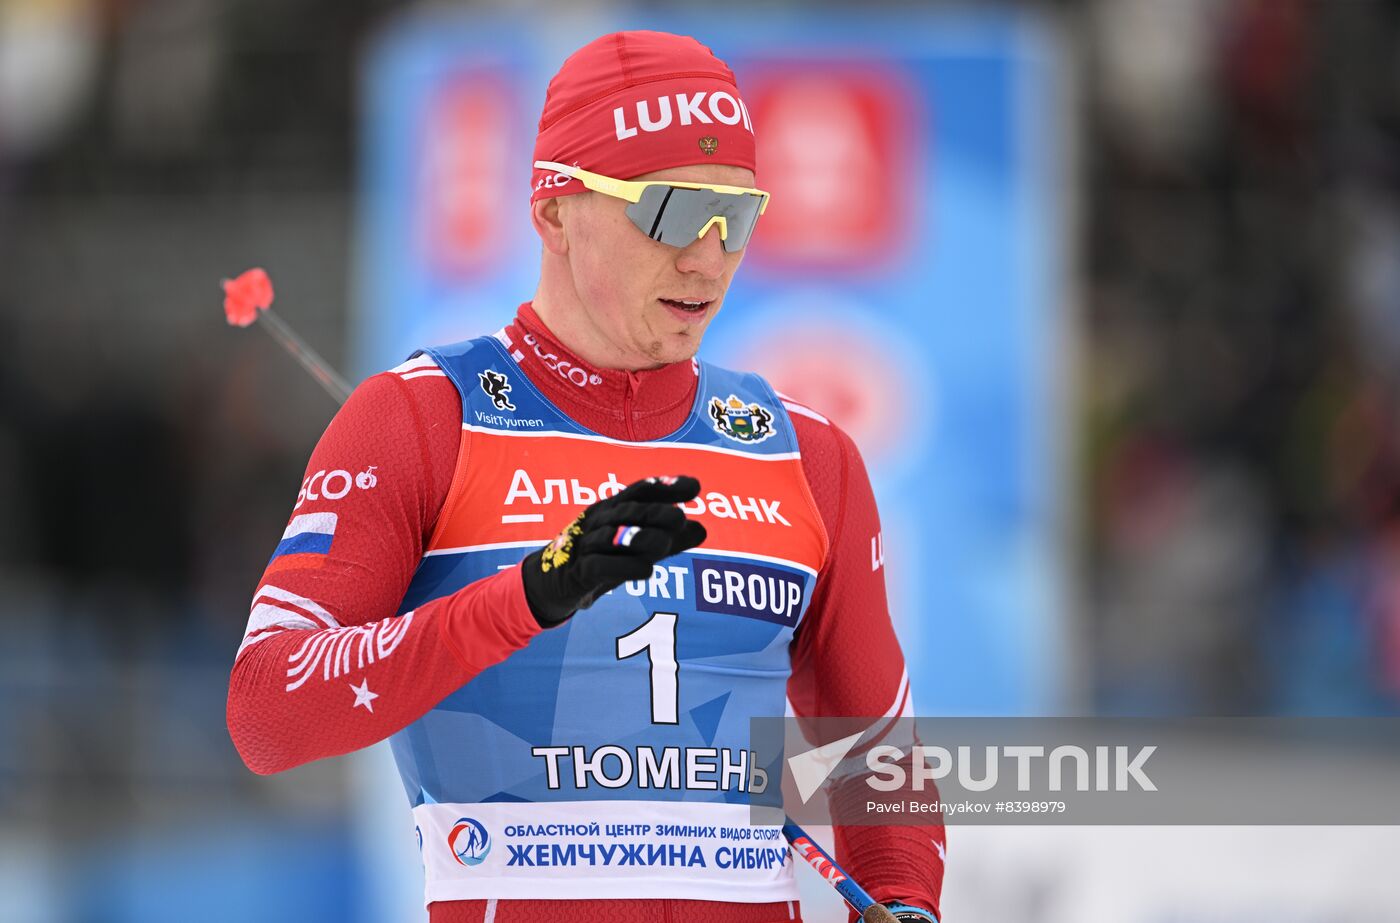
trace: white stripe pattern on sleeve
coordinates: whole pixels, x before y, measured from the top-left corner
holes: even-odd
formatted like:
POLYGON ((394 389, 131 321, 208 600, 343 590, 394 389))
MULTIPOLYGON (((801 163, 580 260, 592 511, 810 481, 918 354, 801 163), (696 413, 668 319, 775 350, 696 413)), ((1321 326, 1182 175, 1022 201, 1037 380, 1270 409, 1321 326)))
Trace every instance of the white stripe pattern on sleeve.
POLYGON ((341 627, 339 622, 324 607, 309 599, 268 584, 259 588, 254 599, 244 637, 238 651, 238 657, 249 647, 278 632, 273 629, 300 630, 316 630, 341 627))
POLYGON ((410 611, 402 616, 387 618, 377 623, 347 627, 312 634, 288 660, 286 691, 290 692, 302 686, 321 667, 322 679, 327 681, 373 664, 386 658, 399 646, 411 625, 414 613, 410 611), (353 667, 351 660, 352 652, 356 657, 353 667))

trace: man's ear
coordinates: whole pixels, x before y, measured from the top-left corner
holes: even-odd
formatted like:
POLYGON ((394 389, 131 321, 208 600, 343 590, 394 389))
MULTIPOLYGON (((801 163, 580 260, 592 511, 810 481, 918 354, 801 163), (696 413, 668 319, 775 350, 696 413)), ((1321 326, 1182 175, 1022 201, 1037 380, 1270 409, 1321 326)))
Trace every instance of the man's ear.
POLYGON ((566 198, 557 196, 542 199, 532 204, 531 211, 531 221, 547 250, 560 255, 566 254, 568 249, 567 235, 561 215, 563 203, 561 199, 566 198))

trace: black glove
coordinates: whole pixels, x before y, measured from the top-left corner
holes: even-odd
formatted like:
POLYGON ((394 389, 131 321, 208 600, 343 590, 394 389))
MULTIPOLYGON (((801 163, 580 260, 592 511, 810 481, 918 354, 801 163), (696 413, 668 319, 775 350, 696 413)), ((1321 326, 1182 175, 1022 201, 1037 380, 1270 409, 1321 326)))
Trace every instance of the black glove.
POLYGON ((522 568, 526 599, 538 623, 545 627, 556 625, 592 604, 599 596, 627 581, 650 578, 655 562, 699 545, 707 537, 703 525, 686 517, 676 504, 697 498, 701 486, 695 477, 653 477, 633 483, 614 496, 591 505, 550 544, 526 557, 522 568))

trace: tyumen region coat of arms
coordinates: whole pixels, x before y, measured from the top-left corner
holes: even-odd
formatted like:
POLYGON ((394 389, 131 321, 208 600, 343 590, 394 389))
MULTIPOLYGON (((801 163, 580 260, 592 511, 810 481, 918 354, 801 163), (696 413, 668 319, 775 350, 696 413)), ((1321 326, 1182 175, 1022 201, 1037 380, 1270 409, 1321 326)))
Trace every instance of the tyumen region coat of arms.
POLYGON ((744 403, 732 393, 727 400, 712 396, 708 405, 709 414, 716 430, 730 439, 746 443, 758 443, 775 434, 772 413, 757 403, 744 403))

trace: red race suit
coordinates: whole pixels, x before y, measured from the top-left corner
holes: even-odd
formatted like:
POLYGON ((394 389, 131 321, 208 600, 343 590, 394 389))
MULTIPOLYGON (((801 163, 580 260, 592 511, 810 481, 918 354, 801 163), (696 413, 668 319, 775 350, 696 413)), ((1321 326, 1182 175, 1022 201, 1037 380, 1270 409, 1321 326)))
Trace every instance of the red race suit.
MULTIPOLYGON (((248 625, 231 674, 227 724, 238 751, 252 771, 265 774, 367 747, 408 727, 490 667, 504 661, 542 631, 528 609, 518 566, 505 569, 401 614, 400 607, 459 483, 455 477, 462 458, 462 395, 430 357, 420 356, 362 382, 329 425, 311 457, 288 527, 254 594, 248 625)), ((908 676, 888 612, 882 562, 870 551, 881 526, 861 454, 848 435, 817 412, 784 397, 782 402, 800 447, 800 468, 826 534, 827 551, 806 613, 791 641, 787 699, 798 716, 898 718, 912 714, 908 676)), ((635 443, 655 440, 677 429, 695 405, 699 364, 689 361, 641 372, 592 368, 559 345, 527 302, 498 337, 535 390, 576 423, 602 436, 635 443)), ((837 861, 879 901, 899 900, 939 912, 946 835, 942 824, 836 827, 837 861)), ((558 916, 580 921, 695 920, 734 923, 799 919, 794 901, 747 903, 690 899, 629 898, 576 901, 558 916)), ((523 921, 554 917, 536 899, 436 900, 429 905, 432 921, 523 921)))

